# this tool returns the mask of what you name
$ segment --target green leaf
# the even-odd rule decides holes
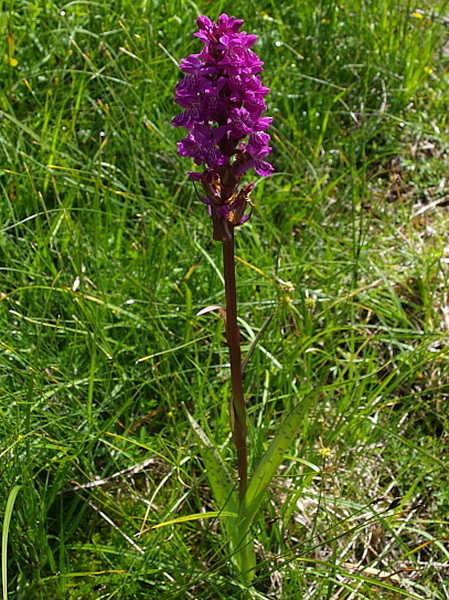
[[[4,518],[2,532],[2,556],[1,560],[2,580],[3,600],[8,600],[7,582],[8,580],[7,573],[7,550],[9,527],[13,509],[15,500],[18,493],[22,486],[16,485],[11,490],[6,505]]]
[[[259,508],[265,492],[282,461],[286,452],[292,443],[298,432],[305,412],[309,403],[303,400],[284,420],[271,444],[259,463],[254,474],[251,478],[245,496],[240,508],[240,515],[248,529]]]
[[[229,539],[231,554],[231,559],[235,566],[242,581],[248,585],[253,578],[255,573],[256,559],[254,549],[254,541],[249,532],[249,526],[239,513],[240,509],[237,493],[228,468],[214,445],[193,417],[186,411],[187,417],[200,444],[201,454],[206,469],[206,473],[216,505],[222,513],[217,516],[227,516],[220,521]],[[235,518],[229,515],[235,513]]]
[[[221,510],[225,509],[232,513],[238,514],[239,506],[236,490],[228,468],[226,464],[211,441],[195,419],[186,411],[187,417],[200,444],[201,454],[206,470],[207,475],[217,507]],[[229,520],[234,521],[234,519]]]

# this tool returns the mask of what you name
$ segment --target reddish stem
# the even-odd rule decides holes
[[[223,241],[224,278],[225,282],[226,308],[226,335],[230,357],[232,391],[231,414],[231,425],[237,452],[237,465],[239,481],[239,498],[243,499],[247,485],[247,440],[246,409],[243,390],[243,382],[240,347],[240,334],[237,322],[237,306],[233,227],[231,225],[231,237]]]

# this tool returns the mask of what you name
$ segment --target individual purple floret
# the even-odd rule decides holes
[[[222,14],[216,24],[203,14],[196,20],[200,31],[194,34],[205,45],[201,53],[190,55],[181,61],[180,68],[186,75],[177,85],[175,91],[175,101],[184,111],[172,120],[174,126],[187,128],[188,134],[178,145],[178,154],[192,158],[197,165],[206,164],[205,172],[189,172],[190,177],[195,181],[201,182],[206,196],[199,196],[207,206],[214,223],[214,238],[218,240],[228,239],[231,235],[230,225],[239,225],[250,217],[244,215],[254,183],[238,191],[242,174],[252,167],[259,176],[269,176],[274,169],[265,159],[272,149],[269,145],[270,137],[265,131],[271,124],[273,118],[262,116],[267,107],[264,99],[270,89],[262,85],[259,74],[262,70],[263,63],[251,49],[258,36],[239,31],[244,21]]]

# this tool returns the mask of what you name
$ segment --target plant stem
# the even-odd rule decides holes
[[[242,502],[247,486],[247,440],[246,409],[243,390],[243,379],[240,346],[240,334],[237,322],[237,304],[234,247],[234,229],[230,227],[231,237],[223,241],[223,250],[224,272],[226,304],[226,336],[230,357],[232,392],[232,400],[230,405],[231,417],[231,425],[237,452],[237,466],[239,481],[239,497]]]

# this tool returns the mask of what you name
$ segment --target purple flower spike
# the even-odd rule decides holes
[[[198,165],[206,164],[206,169],[203,173],[189,172],[191,179],[202,184],[206,196],[198,196],[206,204],[214,224],[214,239],[222,241],[232,237],[232,227],[244,223],[250,216],[244,214],[246,207],[250,204],[249,195],[255,184],[250,184],[239,191],[240,181],[243,173],[252,167],[259,176],[267,177],[275,170],[265,159],[271,151],[269,144],[270,137],[265,131],[271,124],[273,118],[260,115],[266,110],[265,97],[270,90],[261,83],[260,74],[263,63],[251,49],[258,36],[239,31],[244,21],[222,14],[216,24],[202,14],[197,20],[199,31],[193,35],[199,38],[204,46],[200,53],[190,55],[181,61],[180,68],[185,75],[175,87],[175,101],[183,110],[171,123],[176,127],[184,127],[189,133],[178,145],[178,153],[182,156],[191,158]]]

